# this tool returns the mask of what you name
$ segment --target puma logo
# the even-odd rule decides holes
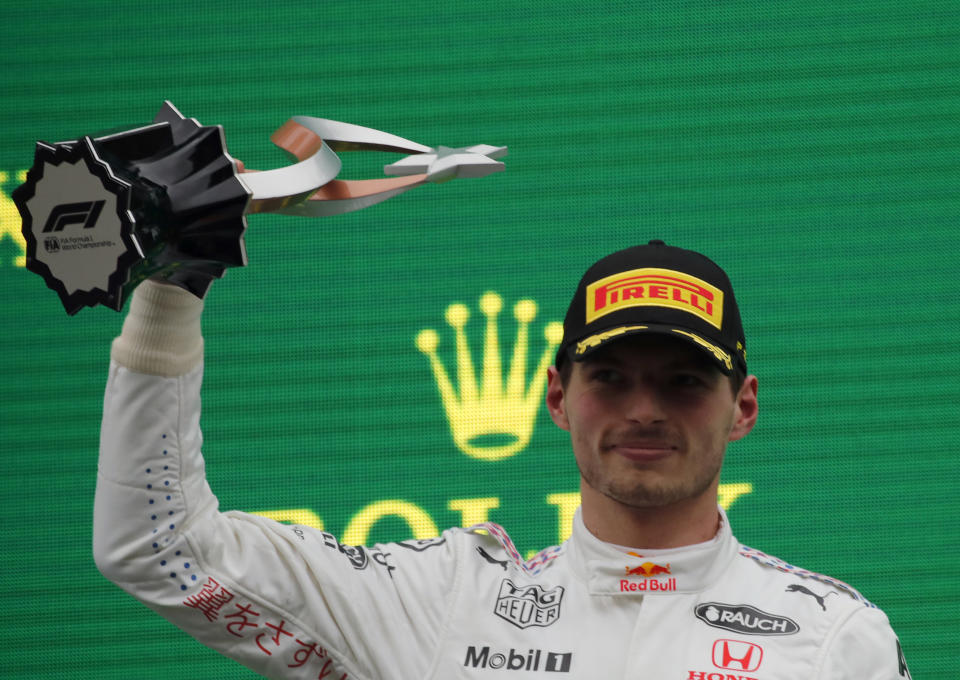
[[[822,596],[816,594],[804,586],[796,584],[787,586],[786,591],[789,592],[795,592],[808,595],[815,599],[824,611],[826,611],[825,598],[831,595],[836,595],[837,593],[833,591],[828,592],[826,595]]]
[[[486,552],[482,546],[477,546],[477,551],[484,559],[490,563],[499,565],[506,571],[508,567],[509,562],[505,560],[504,561],[498,560],[494,558]]]

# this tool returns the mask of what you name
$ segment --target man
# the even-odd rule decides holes
[[[705,680],[758,679],[891,680],[910,676],[885,615],[846,584],[786,564],[736,542],[716,496],[726,443],[747,436],[757,419],[757,379],[746,371],[745,341],[733,290],[725,273],[703,255],[653,242],[605,256],[584,274],[569,308],[555,366],[548,373],[547,404],[554,422],[568,431],[581,475],[582,502],[569,540],[524,562],[503,530],[495,525],[449,530],[436,539],[363,547],[343,546],[329,533],[235,512],[220,513],[205,480],[200,452],[199,397],[202,370],[201,301],[173,286],[148,281],[136,291],[121,335],[115,342],[106,395],[95,519],[95,555],[103,574],[202,642],[272,678],[427,678],[540,677]]]

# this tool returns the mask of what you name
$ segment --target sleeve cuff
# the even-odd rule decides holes
[[[113,341],[111,357],[120,364],[135,372],[171,377],[185,374],[201,362],[203,357],[203,339],[201,333],[200,320],[204,305],[204,301],[176,286],[147,280],[137,287],[131,298],[129,310],[124,322],[121,335]]]

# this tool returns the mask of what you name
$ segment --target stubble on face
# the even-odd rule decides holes
[[[718,373],[698,373],[710,383],[701,387],[671,389],[675,365],[684,366],[685,349],[679,349],[671,361],[658,358],[659,366],[646,376],[646,361],[638,361],[629,354],[614,355],[614,366],[628,374],[632,384],[647,379],[652,385],[644,399],[660,399],[649,418],[623,415],[624,404],[637,397],[636,387],[611,394],[605,385],[595,385],[589,378],[590,365],[575,367],[568,411],[573,448],[583,484],[600,494],[630,508],[643,509],[660,508],[707,496],[715,497],[735,407],[727,378]],[[631,450],[644,449],[644,455],[632,455]],[[654,346],[655,351],[662,352],[664,347]],[[662,457],[655,452],[663,449]]]
[[[637,509],[650,509],[673,505],[692,498],[698,498],[716,488],[723,462],[724,450],[691,454],[685,445],[680,444],[671,455],[677,460],[662,463],[662,468],[671,463],[670,468],[683,470],[679,475],[664,474],[663,470],[657,467],[659,460],[649,464],[618,462],[605,465],[601,457],[611,458],[618,456],[605,444],[601,444],[600,457],[575,456],[583,483],[599,493],[626,506]],[[611,444],[622,437],[647,436],[662,437],[668,440],[680,440],[660,431],[648,431],[612,433],[607,441]],[[696,461],[688,460],[691,455],[695,455]]]

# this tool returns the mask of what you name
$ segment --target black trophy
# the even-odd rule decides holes
[[[458,177],[478,177],[504,168],[494,159],[506,154],[506,148],[481,145],[460,149],[427,147],[390,134],[350,124],[302,116],[293,117],[273,135],[272,141],[300,161],[287,167],[263,172],[246,171],[227,153],[222,126],[202,126],[194,119],[186,119],[170,102],[165,102],[152,124],[115,134],[54,143],[37,142],[34,163],[24,183],[12,195],[22,217],[27,269],[43,277],[48,286],[57,292],[68,314],[98,303],[119,311],[134,288],[147,277],[161,278],[203,298],[212,281],[222,276],[227,268],[247,265],[244,239],[247,212],[269,212],[324,217],[367,207],[425,182],[439,182]],[[368,150],[415,152],[399,162],[385,167],[385,173],[400,176],[386,179],[344,181],[335,179],[342,166],[335,151]]]

